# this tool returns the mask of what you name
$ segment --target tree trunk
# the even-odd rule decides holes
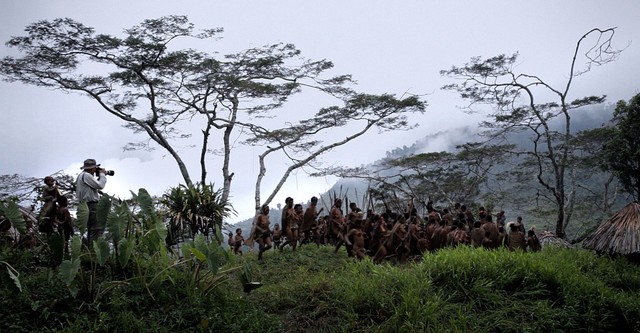
[[[557,216],[556,231],[556,233],[557,237],[565,239],[564,238],[564,208],[562,204],[558,203],[559,209]]]
[[[223,186],[221,200],[226,201],[228,200],[230,193],[231,184],[232,178],[234,174],[229,172],[229,167],[231,150],[230,137],[237,119],[237,114],[239,101],[236,95],[232,99],[232,105],[230,119],[228,123],[225,127],[223,138],[224,152],[224,157],[222,169],[223,179]]]

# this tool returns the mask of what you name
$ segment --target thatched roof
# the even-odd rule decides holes
[[[538,236],[539,239],[542,247],[544,247],[550,245],[562,247],[567,248],[571,248],[575,247],[572,244],[565,240],[556,236],[557,235],[549,231],[542,231]]]
[[[602,223],[593,234],[588,237],[583,243],[583,247],[589,249],[604,253],[628,255],[636,253],[640,253],[640,204],[635,202],[626,206],[617,213],[606,222]]]

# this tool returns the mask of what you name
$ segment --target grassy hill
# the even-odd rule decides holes
[[[420,262],[375,264],[367,259],[359,262],[347,257],[344,248],[335,254],[332,247],[307,245],[294,252],[288,247],[283,252],[269,250],[260,262],[254,251],[232,258],[214,279],[199,282],[218,281],[212,291],[206,292],[194,279],[200,275],[191,270],[162,271],[170,275],[159,285],[152,285],[158,276],[150,276],[144,285],[132,279],[104,284],[100,296],[93,303],[70,297],[63,286],[46,270],[36,270],[21,278],[24,292],[14,294],[4,286],[0,289],[0,331],[99,332],[441,332],[639,332],[640,325],[640,267],[620,258],[601,257],[587,251],[547,247],[540,253],[527,253],[457,247],[425,255]],[[248,293],[244,293],[240,277],[243,267],[247,268],[253,281],[260,281],[263,286]],[[217,278],[228,268],[228,279],[220,284]]]
[[[247,295],[244,299],[274,321],[273,332],[538,332],[546,331],[553,332],[630,332],[640,330],[640,269],[622,258],[612,259],[597,256],[587,251],[549,248],[540,253],[525,253],[502,250],[494,251],[464,247],[442,250],[435,254],[427,254],[419,263],[375,265],[369,260],[358,262],[348,259],[343,251],[335,255],[331,247],[305,246],[299,252],[268,253],[263,262],[256,262],[251,254],[241,259],[250,263],[265,286]]]

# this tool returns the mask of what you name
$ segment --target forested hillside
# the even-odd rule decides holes
[[[455,153],[462,144],[480,140],[477,128],[464,127],[453,130],[434,133],[419,139],[411,144],[388,151],[386,155],[363,167],[358,173],[346,174],[329,191],[316,195],[321,198],[319,206],[324,208],[326,213],[330,208],[334,197],[344,198],[348,202],[355,202],[364,210],[373,207],[379,212],[385,209],[381,196],[371,195],[371,190],[381,191],[388,206],[393,210],[402,211],[407,202],[399,202],[400,198],[407,198],[407,193],[395,192],[384,187],[376,180],[402,174],[402,166],[387,167],[389,162],[423,154]],[[553,209],[541,195],[541,191],[536,179],[528,175],[519,173],[518,166],[523,160],[518,156],[507,156],[503,162],[491,165],[491,171],[486,173],[486,179],[477,185],[477,192],[463,203],[476,209],[482,206],[491,210],[494,215],[504,209],[508,221],[515,220],[517,216],[523,217],[529,227],[535,226],[538,231],[545,230],[554,231]],[[582,168],[575,176],[582,183],[591,187],[575,186],[576,194],[581,199],[575,206],[574,222],[568,228],[569,240],[581,237],[629,202],[630,197],[622,193],[619,188],[615,190],[607,209],[603,211],[601,203],[602,197],[597,191],[604,189],[606,184],[611,188],[615,188],[617,183],[605,184],[607,180],[603,175],[598,165],[591,165],[592,170]],[[587,107],[572,118],[572,125],[575,132],[598,128],[610,121],[614,106],[610,104]],[[439,195],[436,188],[424,188],[422,193],[425,204],[429,200],[434,201],[436,209],[451,208],[452,204]],[[531,141],[529,132],[510,133],[505,141],[518,146],[531,146]],[[280,208],[272,207],[270,218],[272,223],[279,223],[282,212]],[[251,230],[252,218],[234,225],[248,234]],[[418,206],[419,212],[426,215],[426,205]],[[306,207],[310,198],[300,198],[300,202]],[[438,173],[429,175],[434,178],[442,177]],[[442,174],[447,173],[446,169],[441,169]],[[378,179],[370,175],[379,175]]]

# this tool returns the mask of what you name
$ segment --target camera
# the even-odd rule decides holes
[[[114,176],[115,172],[114,170],[106,170],[103,168],[97,167],[99,168],[96,168],[97,173],[99,174],[100,172],[104,170],[105,175],[110,176]]]

